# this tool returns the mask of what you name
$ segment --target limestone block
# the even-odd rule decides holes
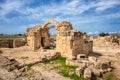
[[[85,69],[85,66],[81,66],[81,67],[76,68],[75,72],[77,76],[80,76],[78,77],[82,76]]]
[[[110,67],[111,67],[111,62],[109,60],[103,59],[99,59],[101,60],[97,60],[97,62],[95,64],[95,68],[100,69],[106,69]]]
[[[87,80],[91,80],[92,76],[92,70],[90,68],[86,68],[84,71],[84,78]]]
[[[92,68],[92,72],[95,76],[100,77],[102,76],[102,71],[98,69]]]
[[[96,63],[97,62],[97,58],[92,56],[89,56],[88,59],[90,62]]]

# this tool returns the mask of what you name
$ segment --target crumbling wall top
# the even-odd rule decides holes
[[[27,30],[27,35],[34,35],[39,29],[40,31],[41,26],[39,25],[37,25],[31,28],[27,28],[27,29],[26,32]]]
[[[66,21],[63,21],[57,25],[57,31],[68,31],[73,29],[72,24],[71,23]]]

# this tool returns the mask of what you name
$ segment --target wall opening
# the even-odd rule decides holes
[[[41,37],[41,46],[44,47],[45,37]]]
[[[50,40],[50,48],[52,49],[56,48],[56,32],[55,28],[50,28],[49,30],[50,38],[49,42]]]
[[[8,40],[8,46],[9,48],[13,48],[13,40]]]

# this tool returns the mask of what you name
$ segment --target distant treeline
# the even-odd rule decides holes
[[[109,36],[109,33],[105,33],[103,32],[98,34],[100,35],[98,36],[104,37],[105,36]]]
[[[24,37],[22,38],[26,37],[26,36],[25,32],[24,34],[5,34],[1,33],[0,36],[0,38],[21,38]]]

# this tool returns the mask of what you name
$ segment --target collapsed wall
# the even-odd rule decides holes
[[[94,46],[105,47],[120,47],[120,37],[118,36],[109,35],[109,36],[102,37],[98,36],[96,37],[92,37],[89,39],[93,40],[93,44]]]
[[[18,47],[25,46],[26,42],[26,40],[24,39],[18,38],[16,39],[0,39],[0,48],[13,48]]]

